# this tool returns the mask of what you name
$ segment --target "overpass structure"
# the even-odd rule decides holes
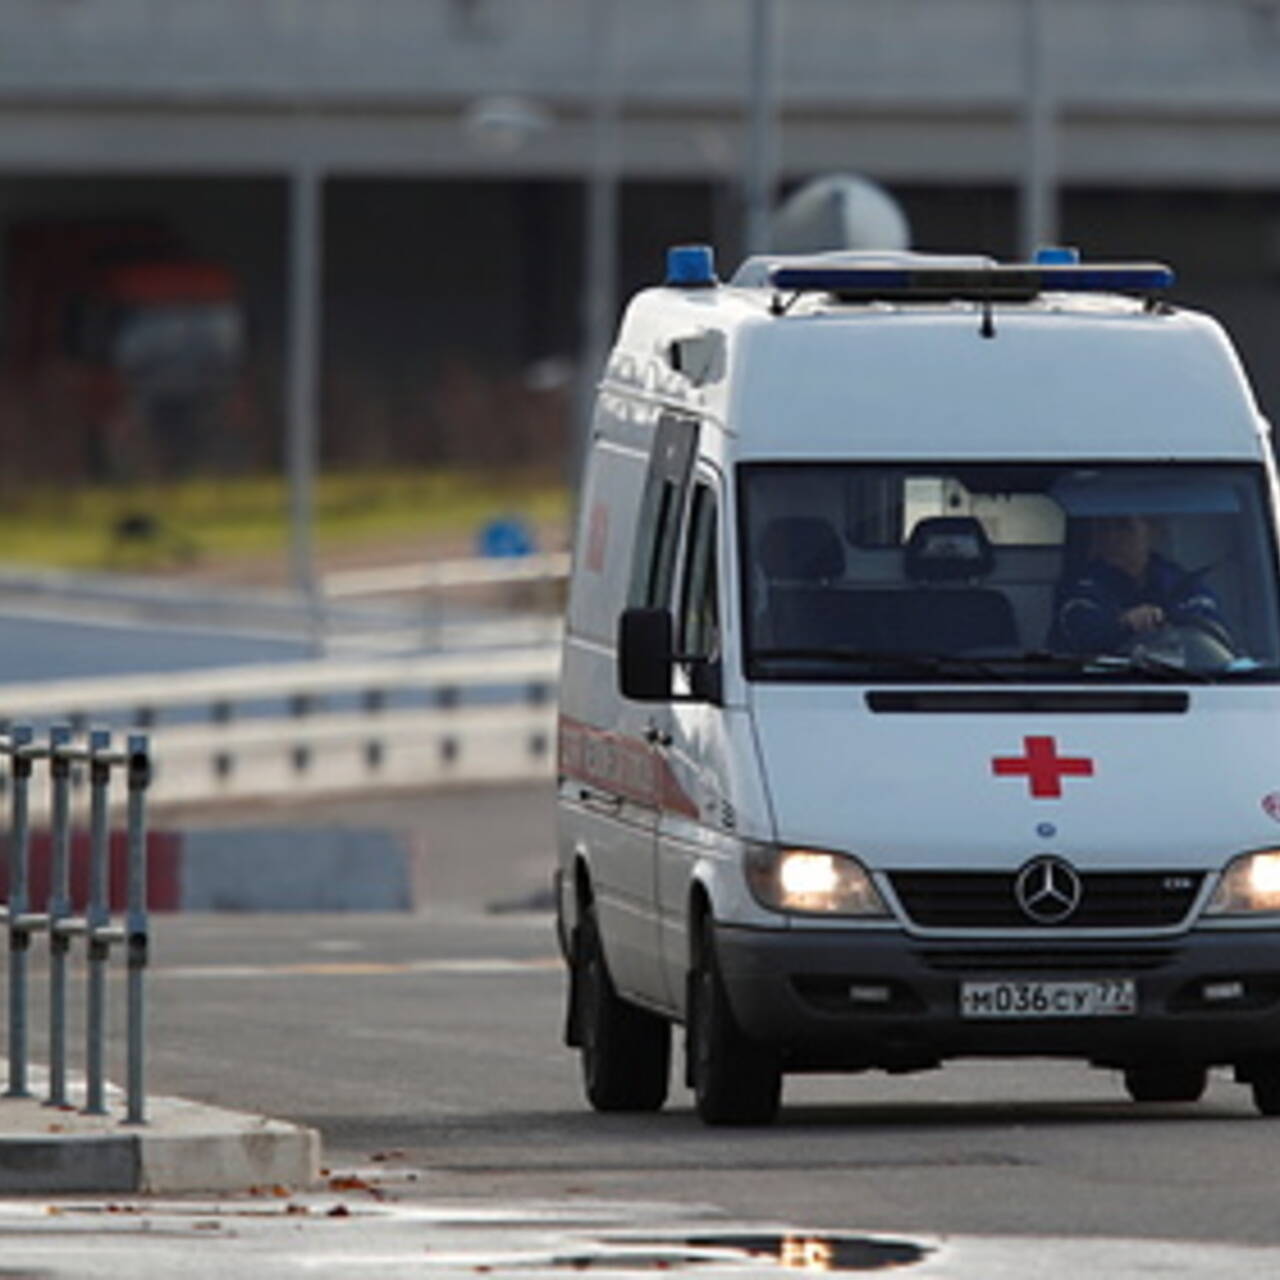
[[[334,174],[580,176],[590,155],[589,112],[596,84],[590,0],[218,0],[8,0],[0,11],[0,172],[21,173],[279,174],[305,161]],[[1016,178],[1024,92],[1022,31],[1028,0],[788,0],[779,7],[778,94],[782,117],[780,167],[791,176],[853,168],[887,182],[1000,183]],[[1043,12],[1046,64],[1058,121],[1060,174],[1072,184],[1268,188],[1280,182],[1280,4],[1275,0],[1054,0]],[[617,91],[621,102],[620,167],[626,177],[692,178],[739,169],[749,32],[743,0],[651,0],[643,5],[616,5]]]
[[[318,465],[437,463],[570,465],[589,385],[621,298],[657,278],[669,243],[708,240],[731,262],[743,248],[743,179],[754,156],[773,151],[782,189],[822,173],[854,172],[887,186],[903,206],[918,248],[1013,255],[1032,240],[1061,238],[1096,258],[1165,258],[1179,269],[1177,301],[1215,311],[1234,333],[1267,410],[1280,415],[1280,367],[1270,358],[1280,257],[1280,0],[773,0],[776,146],[752,146],[753,15],[765,0],[44,0],[6,0],[0,7],[0,291],[18,259],[8,232],[24,222],[133,217],[148,219],[240,282],[249,340],[234,416],[204,453],[255,467],[286,460],[294,483],[294,580],[310,592],[309,478]],[[14,473],[52,474],[53,441],[89,439],[98,424],[56,421],[47,429],[14,430]],[[53,401],[19,386],[9,421],[45,422]]]

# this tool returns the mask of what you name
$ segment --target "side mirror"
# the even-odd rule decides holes
[[[674,629],[671,613],[664,608],[628,608],[620,616],[618,635],[618,674],[621,693],[628,699],[641,702],[666,701],[671,698],[671,685],[674,656]]]

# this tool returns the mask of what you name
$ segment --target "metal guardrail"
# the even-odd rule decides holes
[[[124,945],[127,957],[126,1023],[127,1027],[126,1124],[145,1124],[145,997],[143,979],[148,960],[146,797],[151,775],[151,752],[147,735],[129,734],[125,751],[114,749],[110,732],[98,728],[77,745],[69,725],[53,725],[46,744],[38,743],[30,725],[17,725],[0,738],[0,756],[8,758],[10,806],[7,903],[0,907],[0,920],[9,926],[8,1006],[8,1098],[28,1098],[28,955],[33,936],[46,933],[50,940],[49,993],[49,1105],[67,1107],[67,1001],[68,967],[73,939],[86,938],[88,955],[84,1114],[105,1114],[106,979],[112,946]],[[31,786],[37,762],[49,762],[52,863],[49,896],[44,910],[32,910],[29,873]],[[109,875],[109,792],[113,771],[124,770],[127,784],[126,832],[127,844],[126,909],[121,924],[112,922]],[[77,766],[88,769],[89,893],[83,917],[73,915],[70,888],[72,797]]]
[[[464,558],[331,571],[322,576],[316,600],[290,590],[212,585],[127,574],[23,568],[0,564],[0,597],[8,609],[77,618],[93,623],[109,619],[146,624],[158,622],[320,642],[331,651],[454,652],[470,648],[532,646],[559,643],[569,553],[555,552],[521,556]],[[458,601],[469,598],[473,605],[458,609]]]
[[[385,706],[392,693],[417,691],[432,695],[441,706],[456,701],[464,690],[485,686],[525,686],[529,697],[545,697],[553,692],[559,669],[559,649],[547,644],[528,648],[385,657],[363,660],[311,660],[299,662],[259,663],[175,672],[0,685],[0,710],[13,721],[53,714],[73,725],[84,725],[88,717],[117,711],[126,713],[137,728],[149,728],[159,722],[163,714],[181,708],[201,708],[211,720],[228,723],[249,703],[283,699],[302,709],[313,708],[325,698],[355,693],[372,713]]]
[[[350,642],[353,637],[369,640],[368,624],[376,607],[370,601],[381,600],[376,609],[383,621],[379,635],[383,643],[391,639],[441,651],[485,643],[486,631],[501,643],[516,644],[558,643],[571,559],[566,551],[502,557],[461,558],[330,571],[321,580],[325,638],[330,647]],[[483,606],[480,614],[465,622],[450,612],[449,602],[468,598]],[[366,624],[364,630],[352,630],[346,616],[358,608]],[[392,612],[401,620],[387,628]]]
[[[512,557],[451,559],[414,564],[331,571],[322,578],[322,593],[328,599],[347,599],[377,595],[437,591],[468,587],[563,581],[570,571],[570,555],[566,552],[551,552]]]
[[[311,794],[333,795],[404,789],[415,791],[455,783],[509,783],[550,779],[553,770],[555,703],[415,712],[356,712],[338,715],[310,714],[290,720],[261,720],[156,731],[163,748],[163,768],[157,773],[153,799],[157,807]]]
[[[148,730],[163,749],[150,792],[152,805],[184,804],[300,793],[424,787],[451,782],[513,781],[551,776],[559,649],[545,645],[533,648],[364,660],[248,665],[182,673],[0,686],[0,709],[14,718],[35,719],[49,713],[78,727],[106,720]]]

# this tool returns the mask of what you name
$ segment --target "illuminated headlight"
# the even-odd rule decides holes
[[[1206,910],[1210,914],[1239,914],[1261,912],[1280,912],[1280,850],[1264,850],[1237,857],[1228,865]]]
[[[755,846],[747,854],[746,865],[748,881],[755,897],[765,906],[778,911],[828,915],[881,917],[889,915],[866,869],[854,857],[825,851],[771,846]]]

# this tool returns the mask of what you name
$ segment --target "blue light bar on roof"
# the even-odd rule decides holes
[[[1103,264],[1043,265],[1039,269],[1043,289],[1051,291],[1076,291],[1083,292],[1100,291],[1145,292],[1169,289],[1176,279],[1172,267],[1157,263],[1133,263],[1129,264]]]
[[[1072,246],[1056,245],[1045,245],[1038,247],[1033,258],[1037,265],[1051,265],[1078,264],[1080,260],[1079,250]]]
[[[714,254],[712,246],[701,244],[671,246],[668,250],[666,284],[673,287],[707,287],[717,283]]]
[[[900,298],[939,299],[1031,298],[1043,292],[1112,292],[1145,294],[1170,288],[1175,278],[1172,268],[1160,263],[1141,262],[1109,264],[1004,264],[983,268],[911,266],[781,266],[770,272],[771,284],[783,292],[826,292],[844,297],[886,299]]]

